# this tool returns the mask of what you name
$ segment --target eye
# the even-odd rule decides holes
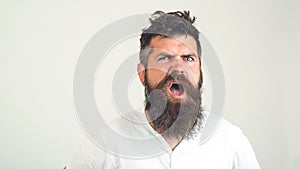
[[[172,58],[172,56],[170,55],[163,55],[158,58],[159,61],[164,60],[168,60]]]
[[[193,62],[195,60],[191,55],[187,55],[183,57],[184,61]]]

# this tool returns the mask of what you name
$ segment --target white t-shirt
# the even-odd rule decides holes
[[[254,152],[248,140],[239,128],[226,120],[215,115],[204,113],[204,120],[203,127],[195,138],[189,140],[185,139],[181,141],[174,151],[169,149],[165,149],[156,155],[150,156],[146,158],[130,157],[126,157],[105,151],[89,139],[83,144],[78,152],[74,157],[71,163],[67,168],[70,169],[260,169]],[[139,115],[133,114],[114,122],[113,129],[117,132],[127,137],[139,139],[156,136],[164,149],[167,144],[161,136],[152,129],[148,123],[140,124],[142,123],[132,123],[139,121],[146,121],[145,115]],[[210,131],[211,135],[205,139],[203,139],[203,133],[206,129]],[[112,140],[110,144],[118,144],[118,146],[126,146],[116,140]],[[213,126],[209,126],[208,121],[212,122]],[[129,151],[140,151],[129,148]],[[145,149],[152,147],[145,145]]]

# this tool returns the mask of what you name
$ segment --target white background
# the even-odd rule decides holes
[[[136,1],[72,1],[38,0],[18,1],[0,1],[0,78],[0,168],[26,168],[30,169],[41,168],[62,168],[67,165],[85,137],[77,120],[72,98],[72,83],[75,66],[81,51],[89,39],[99,30],[106,25],[125,16],[142,13],[151,13],[157,10],[171,11],[185,9],[191,10],[193,15],[197,16],[196,26],[204,33],[215,49],[223,66],[226,82],[226,101],[223,115],[232,122],[240,126],[251,142],[263,169],[300,168],[300,133],[300,110],[299,106],[300,94],[299,64],[300,12],[300,5],[297,0],[275,1],[257,0],[237,1],[218,1],[176,2],[168,0]],[[113,75],[108,72],[107,76]]]

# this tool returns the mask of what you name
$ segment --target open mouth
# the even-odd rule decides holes
[[[175,82],[171,82],[170,84],[170,88],[169,89],[171,94],[176,97],[181,97],[184,93],[184,89],[183,85],[179,83],[174,81]]]

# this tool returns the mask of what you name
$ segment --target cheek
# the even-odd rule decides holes
[[[200,79],[200,74],[201,76],[200,71],[200,69],[196,69],[195,71],[194,69],[194,77],[197,83]]]
[[[148,69],[147,74],[148,79],[147,79],[150,84],[152,87],[156,85],[165,77],[167,73],[164,71],[157,69]]]
[[[191,79],[194,83],[194,84],[198,85],[198,82],[199,84],[201,74],[200,73],[200,68],[198,67],[194,67],[190,69],[192,74],[192,79]]]

